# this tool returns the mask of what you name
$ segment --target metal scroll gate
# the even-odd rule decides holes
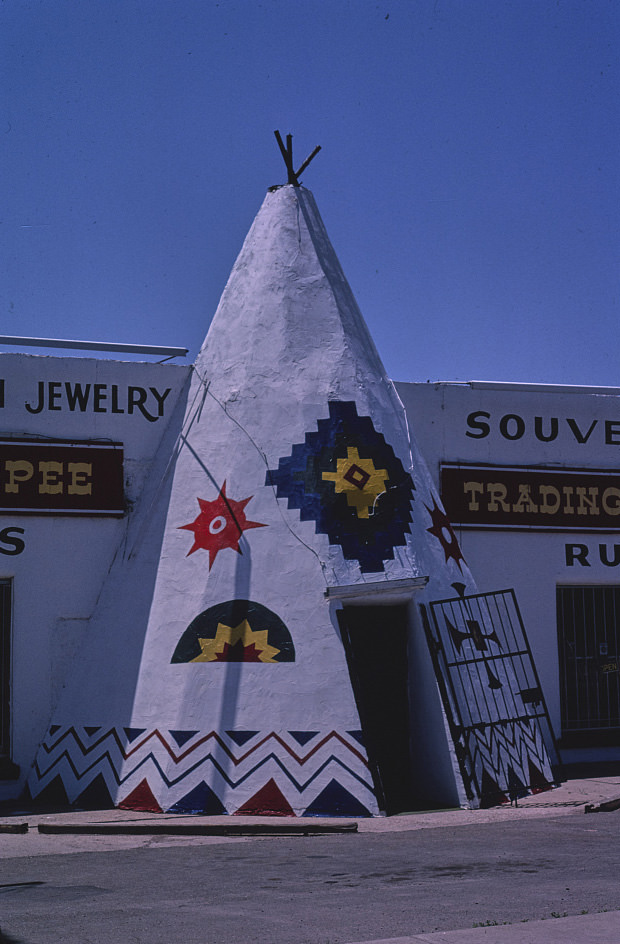
[[[514,592],[510,589],[443,600],[421,606],[424,626],[467,797],[483,806],[489,806],[548,788],[558,777],[553,768],[559,766],[551,724]]]

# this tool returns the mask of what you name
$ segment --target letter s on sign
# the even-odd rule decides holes
[[[25,548],[25,542],[20,538],[14,535],[26,533],[23,528],[14,527],[16,528],[5,528],[0,531],[0,554],[14,556],[22,553]]]
[[[475,432],[466,431],[466,436],[473,438],[484,438],[489,434],[490,430],[489,424],[477,418],[484,417],[490,420],[490,413],[483,411],[477,411],[469,414],[467,418],[467,424],[470,429],[478,430]]]

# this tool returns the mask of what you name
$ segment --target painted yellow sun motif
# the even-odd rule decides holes
[[[368,518],[377,496],[384,492],[389,479],[388,472],[384,469],[376,469],[371,459],[360,457],[356,447],[347,447],[347,457],[337,459],[337,472],[322,472],[322,480],[334,482],[335,492],[345,494],[349,506],[354,507],[359,518]]]
[[[270,645],[267,640],[268,630],[253,631],[247,619],[245,619],[234,628],[218,622],[215,638],[197,638],[202,652],[191,661],[193,662],[210,662],[221,661],[273,663],[280,650]]]

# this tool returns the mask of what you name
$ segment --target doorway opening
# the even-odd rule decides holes
[[[408,641],[408,608],[406,604],[392,605],[369,605],[345,606],[337,612],[340,628],[379,807],[389,815],[409,811],[415,808],[411,754]]]

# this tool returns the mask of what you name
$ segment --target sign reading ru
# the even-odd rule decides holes
[[[516,528],[565,530],[616,531],[620,528],[620,475],[608,472],[594,472],[582,469],[554,469],[538,467],[494,467],[443,464],[441,468],[441,488],[443,502],[448,516],[453,525],[472,528]]]
[[[120,515],[124,513],[123,471],[123,448],[119,443],[62,443],[44,440],[0,440],[0,509],[26,513],[95,514]]]

